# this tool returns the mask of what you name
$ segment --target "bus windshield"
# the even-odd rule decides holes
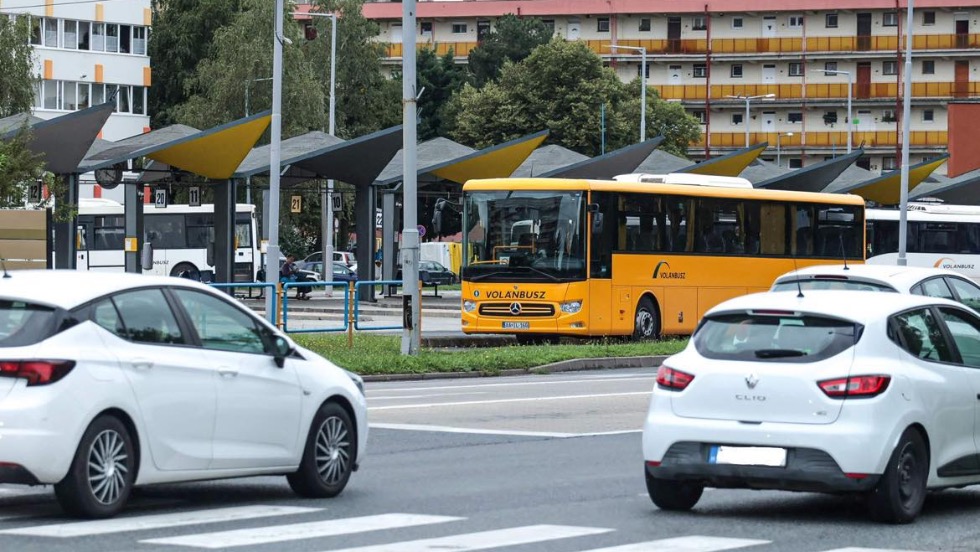
[[[582,280],[586,278],[585,202],[582,191],[481,191],[465,193],[463,201],[463,250],[467,252],[464,256],[462,275],[465,280],[492,282],[549,282]]]

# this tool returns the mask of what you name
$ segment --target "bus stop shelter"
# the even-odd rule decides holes
[[[980,205],[980,169],[976,169],[953,178],[949,178],[939,182],[923,182],[909,194],[909,201],[922,200],[928,198],[935,198],[951,204],[974,205]]]
[[[900,203],[901,185],[901,170],[899,169],[884,174],[870,180],[834,190],[837,193],[852,193],[860,196],[867,200],[884,205],[896,205]],[[935,159],[925,161],[909,167],[908,176],[908,186],[910,197],[912,196],[912,191],[949,158],[948,154]]]
[[[857,149],[852,153],[820,162],[758,182],[753,182],[753,187],[780,190],[814,192],[822,192],[864,153],[862,149]]]

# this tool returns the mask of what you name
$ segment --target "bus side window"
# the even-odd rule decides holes
[[[592,221],[592,237],[590,261],[590,276],[594,278],[612,278],[612,252],[618,243],[618,237],[620,230],[617,220],[617,207],[618,202],[615,194],[605,193],[592,193],[593,202],[598,203],[599,211],[591,213]]]

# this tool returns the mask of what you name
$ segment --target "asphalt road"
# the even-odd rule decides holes
[[[943,492],[929,498],[922,518],[908,526],[884,526],[868,521],[861,504],[853,498],[763,491],[708,491],[694,512],[679,514],[658,511],[647,498],[643,481],[639,431],[653,379],[652,369],[500,378],[374,383],[367,385],[372,427],[368,457],[344,494],[330,501],[295,499],[282,478],[260,478],[142,488],[124,515],[106,522],[77,522],[61,516],[48,489],[28,490],[0,485],[0,551],[137,551],[215,549],[249,552],[352,550],[378,552],[505,550],[509,552],[704,552],[741,549],[760,552],[959,551],[980,551],[980,488]]]

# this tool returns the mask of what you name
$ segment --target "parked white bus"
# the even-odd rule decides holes
[[[161,209],[147,203],[144,207],[144,239],[153,245],[153,269],[144,273],[159,275],[182,276],[199,279],[202,271],[215,269],[208,261],[207,246],[214,238],[213,205],[209,204],[193,207],[185,205],[171,205]],[[124,255],[125,222],[123,204],[107,199],[80,199],[79,204],[76,245],[77,251],[77,269],[82,270],[123,271],[125,266]],[[260,255],[258,250],[255,205],[237,204],[236,209],[235,232],[236,250],[234,254],[234,282],[254,282]]]
[[[937,267],[955,270],[980,283],[980,207],[975,206],[922,203],[909,203],[907,215],[908,226],[907,237],[907,262],[909,266]],[[867,253],[866,262],[870,264],[897,264],[899,209],[868,208],[866,212],[867,228]]]

